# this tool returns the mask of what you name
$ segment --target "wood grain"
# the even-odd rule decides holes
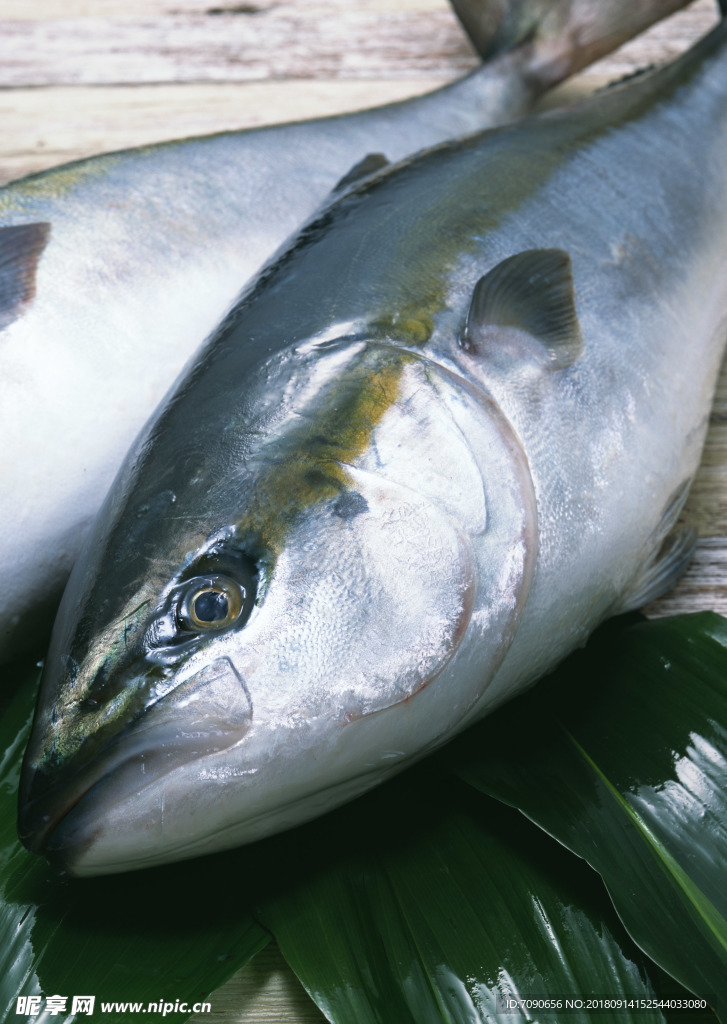
[[[424,92],[476,66],[477,60],[445,0],[290,0],[286,3],[255,3],[263,10],[257,15],[205,15],[216,0],[150,0],[122,4],[112,0],[34,0],[0,0],[0,184],[70,160],[150,142],[352,110]],[[638,67],[670,57],[716,20],[713,0],[701,0],[579,76],[577,90],[593,89]],[[377,51],[351,27],[354,7],[358,26],[366,16],[379,40],[383,32],[377,24],[388,12],[386,45]],[[283,28],[304,24],[311,49],[306,51],[295,31],[284,54]],[[160,25],[174,19],[183,38],[166,36]],[[346,61],[330,52],[336,38],[350,55]],[[315,40],[317,26],[325,26],[326,46]],[[206,26],[198,36],[189,27],[191,22]],[[222,50],[228,55],[224,66],[217,61]],[[243,54],[251,54],[251,62],[242,67]],[[573,85],[559,95],[573,96]],[[271,36],[261,29],[267,22]]]
[[[71,159],[159,140],[344,111],[423,92],[474,67],[477,59],[444,0],[83,0],[0,0],[0,183]],[[648,607],[649,614],[659,615],[710,607],[727,613],[727,374],[722,375],[704,456],[684,517],[698,527],[701,537],[693,566],[672,594]],[[213,1013],[195,1017],[195,1024],[214,1021],[220,1024],[312,1024],[323,1020],[273,945],[212,996]],[[668,20],[557,91],[552,101],[562,102],[642,66],[675,56],[717,19],[713,0],[699,0],[692,7]]]
[[[215,8],[196,14],[163,15],[158,18],[59,18],[48,22],[0,21],[0,83],[4,86],[151,84],[174,82],[285,80],[300,78],[370,78],[462,72],[472,65],[472,51],[446,11],[433,11],[416,18],[411,12],[342,10],[334,17],[315,18],[295,10],[274,8],[259,14],[211,13]],[[114,46],[109,48],[109,32]]]
[[[275,943],[271,944],[261,951],[248,966],[240,971],[210,998],[211,1011],[191,1018],[192,1024],[322,1024],[326,1019],[288,966]]]

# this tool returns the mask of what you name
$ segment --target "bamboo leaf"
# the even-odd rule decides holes
[[[636,941],[657,962],[692,991],[715,1001],[721,1014],[727,1014],[727,621],[710,612],[664,620],[623,622],[609,625],[547,680],[475,728],[442,756],[459,776],[486,793],[516,807],[601,873],[621,918]]]
[[[29,678],[0,722],[0,1020],[28,1019],[16,1016],[17,996],[67,996],[66,1014],[47,1019],[70,1021],[73,995],[96,995],[96,1015],[103,1001],[141,1003],[144,1022],[167,1020],[164,1004],[189,1003],[190,1012],[174,1014],[176,1020],[188,1019],[192,1009],[267,943],[269,935],[255,922],[222,880],[229,882],[232,872],[214,872],[207,861],[100,879],[72,880],[54,875],[46,863],[22,848],[15,833],[17,789],[22,754],[29,732],[35,698],[35,679]],[[105,1013],[107,1021],[136,1019],[134,1013]],[[158,1012],[146,1010],[148,1003],[159,1003]]]
[[[292,834],[297,872],[282,889],[273,890],[257,909],[260,919],[273,933],[288,962],[330,1021],[336,1024],[445,1024],[537,1020],[648,1022],[670,1019],[659,1009],[645,1004],[669,994],[680,999],[689,995],[664,974],[629,940],[596,874],[520,815],[501,804],[445,782],[433,768],[423,766],[322,821]],[[587,1000],[594,995],[622,1001],[605,1015],[587,1008]],[[507,997],[551,1001],[550,1010],[507,1007]],[[709,1021],[713,1016],[707,1011],[687,1019]],[[567,1007],[566,1000],[583,1000],[583,1006]]]

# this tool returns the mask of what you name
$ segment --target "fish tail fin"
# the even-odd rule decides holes
[[[625,3],[621,0],[606,0],[585,4],[577,0],[451,0],[452,5],[471,41],[483,59],[490,59],[501,53],[517,49],[527,49],[527,72],[536,81],[538,90],[549,88],[607,54],[655,23],[687,5],[692,0],[641,0],[637,3]],[[727,0],[719,0],[723,13],[727,7]]]

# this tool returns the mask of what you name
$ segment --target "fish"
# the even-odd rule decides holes
[[[517,0],[523,20],[503,24],[509,5],[493,0],[464,0],[471,13],[493,6],[489,27],[477,34],[490,59],[486,65],[462,81],[425,96],[359,113],[172,142],[92,158],[34,175],[0,189],[0,432],[4,439],[0,460],[0,664],[45,644],[64,585],[83,539],[130,444],[187,361],[219,321],[254,272],[338,186],[376,169],[386,157],[393,161],[443,139],[514,119],[529,111],[539,94],[562,79],[566,66],[548,58],[555,43],[525,15],[535,0]],[[595,8],[606,13],[603,37],[609,48],[687,0],[645,0],[633,5],[558,0],[563,19],[557,26],[566,50],[579,47],[580,27]],[[604,47],[589,41],[582,57],[571,54],[569,67],[594,58]],[[487,42],[490,31],[498,34],[496,46]]]
[[[695,533],[677,522],[701,453],[727,329],[727,181],[727,21],[679,59],[568,108],[440,145],[362,181],[325,209],[255,279],[132,447],[75,566],[56,621],[20,782],[19,835],[26,846],[77,877],[133,870],[249,843],[322,814],[398,773],[536,682],[610,616],[640,606],[672,585],[691,558]]]

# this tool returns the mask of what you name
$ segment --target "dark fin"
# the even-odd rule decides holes
[[[657,553],[642,570],[636,578],[620,609],[621,612],[633,611],[660,597],[674,586],[686,570],[693,556],[697,540],[696,531],[690,527],[680,527],[667,536]]]
[[[719,8],[722,16],[727,15],[727,0],[719,0]]]
[[[50,236],[50,224],[41,222],[0,228],[0,330],[4,329],[22,314],[34,297],[38,262]]]
[[[390,162],[382,153],[370,153],[356,164],[350,170],[334,187],[332,191],[337,192],[342,190],[354,183],[368,177],[384,167],[388,166]]]
[[[522,252],[504,260],[481,278],[475,287],[461,345],[469,352],[493,351],[498,345],[497,329],[508,328],[523,332],[542,346],[548,369],[562,369],[571,365],[582,352],[583,342],[576,310],[570,257],[565,251],[558,249],[537,249]]]
[[[526,43],[532,38],[552,0],[541,0],[537,3],[527,3],[522,0],[493,0],[483,4],[481,0],[449,0],[471,42],[483,60],[490,60],[499,54]]]

